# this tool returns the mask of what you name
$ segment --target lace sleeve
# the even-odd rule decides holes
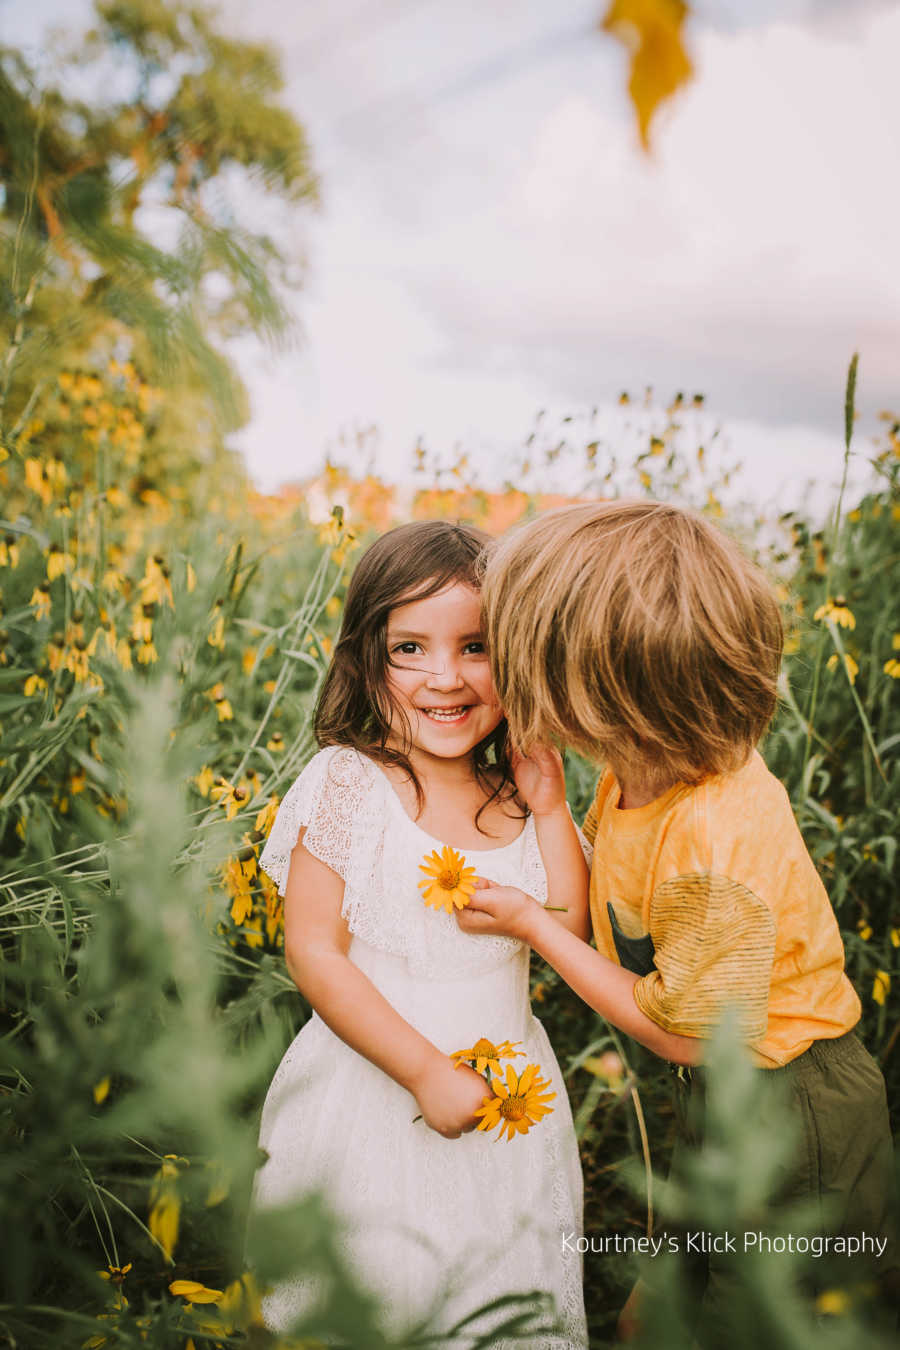
[[[284,896],[292,852],[297,843],[300,829],[305,827],[304,845],[308,851],[347,881],[351,864],[354,821],[360,821],[364,797],[369,787],[370,767],[354,751],[341,747],[330,747],[315,755],[286,794],[281,804],[260,859],[260,866],[277,886],[280,895]]]

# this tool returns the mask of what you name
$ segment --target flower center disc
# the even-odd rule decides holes
[[[497,1049],[488,1039],[482,1038],[475,1043],[473,1049],[474,1057],[484,1057],[495,1058],[499,1055]]]
[[[449,890],[455,889],[459,885],[460,875],[459,871],[452,871],[448,869],[441,872],[437,877],[438,884],[442,889]]]
[[[511,1096],[504,1099],[500,1108],[500,1113],[504,1118],[512,1120],[521,1120],[526,1114],[525,1099],[519,1096]]]

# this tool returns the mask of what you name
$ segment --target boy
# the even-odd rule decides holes
[[[527,748],[555,738],[606,764],[583,829],[595,847],[590,897],[597,951],[577,939],[522,892],[491,886],[478,890],[458,920],[467,931],[513,934],[528,942],[599,1014],[670,1061],[689,1066],[702,1060],[703,1043],[726,1005],[735,1007],[755,1065],[787,1080],[805,1135],[785,1191],[791,1198],[828,1196],[840,1204],[838,1231],[888,1235],[892,1230],[893,1165],[884,1084],[877,1066],[851,1031],[860,1017],[860,1001],[846,976],[841,938],[832,907],[796,825],[786,791],[767,769],[755,747],[774,712],[783,633],[778,604],[765,577],[724,534],[698,516],[666,504],[642,501],[591,503],[548,513],[503,541],[486,561],[483,602],[495,684],[515,744]],[[710,1265],[703,1314],[713,1324],[727,1284]],[[532,760],[546,775],[560,774],[553,756],[535,749]],[[688,1072],[678,1090],[694,1097],[702,1091],[702,1075]],[[878,1269],[892,1270],[896,1256],[889,1247]]]

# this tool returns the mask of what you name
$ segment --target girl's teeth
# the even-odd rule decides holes
[[[435,720],[452,721],[459,720],[469,710],[465,707],[449,710],[426,709],[426,714]]]

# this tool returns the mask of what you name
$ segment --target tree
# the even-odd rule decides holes
[[[127,480],[137,498],[150,489],[167,493],[177,483],[188,498],[209,465],[235,473],[224,438],[247,417],[243,389],[220,343],[249,330],[276,341],[289,326],[280,296],[294,272],[258,221],[272,203],[315,203],[317,186],[303,129],[277,99],[282,83],[276,57],[264,46],[232,41],[219,33],[206,6],[164,0],[96,0],[96,26],[62,61],[56,85],[41,85],[16,51],[0,52],[0,252],[2,256],[0,392],[0,455],[13,510],[28,508],[24,464],[36,455],[44,470],[56,459],[66,464],[69,479],[102,487]],[[87,87],[100,92],[88,103],[73,91]],[[140,420],[144,434],[127,430]]]

